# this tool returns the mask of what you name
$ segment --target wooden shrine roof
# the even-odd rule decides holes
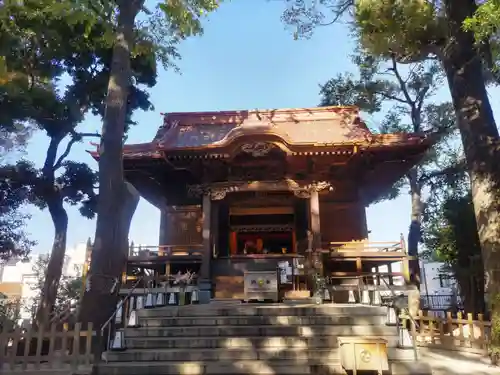
[[[289,178],[301,180],[327,180],[348,181],[350,176],[362,174],[363,196],[364,202],[372,202],[391,186],[419,161],[434,141],[434,137],[424,134],[373,134],[361,119],[357,107],[320,107],[312,108],[241,111],[172,113],[164,114],[164,123],[150,143],[124,145],[124,167],[128,180],[138,188],[141,194],[153,204],[158,205],[163,196],[178,197],[179,201],[184,203],[187,185],[233,180],[262,180],[258,175],[264,175],[266,180]],[[100,154],[98,148],[90,154],[97,160]],[[252,165],[245,164],[249,155]]]
[[[240,149],[234,144],[245,144],[259,142],[272,142],[288,154],[305,154],[316,151],[331,150],[336,147],[356,145],[362,149],[384,149],[404,146],[425,151],[432,142],[425,135],[415,134],[373,134],[361,119],[357,107],[318,107],[312,108],[238,111],[169,113],[164,115],[164,122],[151,142],[139,144],[124,145],[124,159],[167,158],[180,153],[194,157],[223,157]],[[98,149],[91,152],[92,156],[98,158]]]

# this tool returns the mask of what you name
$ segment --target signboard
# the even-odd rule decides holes
[[[278,286],[277,271],[246,271],[244,275],[244,283],[245,301],[256,300],[260,301],[269,300],[278,301]]]

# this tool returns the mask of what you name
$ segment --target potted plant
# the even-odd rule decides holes
[[[326,287],[326,279],[318,273],[313,274],[314,284],[313,297],[316,304],[321,304],[323,301],[324,291]]]
[[[196,273],[189,271],[183,274],[180,270],[174,277],[174,281],[173,282],[174,286],[178,286],[179,288],[179,293],[178,304],[181,305],[185,305],[186,303],[186,290],[187,286],[191,284]]]

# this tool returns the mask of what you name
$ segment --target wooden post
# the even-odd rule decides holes
[[[388,269],[388,282],[390,286],[394,285],[394,280],[392,275],[393,273],[392,267],[392,263],[388,263],[387,265]]]
[[[211,240],[211,199],[209,194],[205,194],[203,197],[202,209],[203,217],[202,238],[203,250],[203,255],[202,262],[200,270],[200,279],[208,280],[210,276]]]
[[[168,216],[167,207],[162,207],[161,210],[160,222],[159,233],[159,245],[166,245],[167,232],[168,228]]]
[[[216,201],[217,202],[211,202],[211,229],[212,227],[211,236],[212,239],[211,244],[211,253],[215,259],[219,253],[218,245],[219,247],[219,216],[220,202]]]
[[[310,226],[313,237],[312,249],[313,251],[321,247],[320,221],[319,200],[319,194],[316,190],[312,190],[310,194],[309,207],[310,222]]]
[[[230,231],[229,234],[229,241],[230,255],[234,255],[237,254],[237,235],[235,231]]]

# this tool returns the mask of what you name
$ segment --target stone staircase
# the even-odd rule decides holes
[[[126,351],[109,351],[103,354],[104,362],[97,366],[99,375],[224,375],[242,374],[253,375],[289,375],[316,374],[321,375],[344,374],[340,361],[338,337],[352,336],[365,337],[379,337],[387,340],[388,355],[393,374],[426,373],[411,371],[414,351],[397,349],[398,339],[396,327],[386,325],[386,309],[382,307],[355,305],[262,305],[213,302],[207,305],[196,305],[177,307],[163,307],[138,311],[140,328],[125,328]]]

